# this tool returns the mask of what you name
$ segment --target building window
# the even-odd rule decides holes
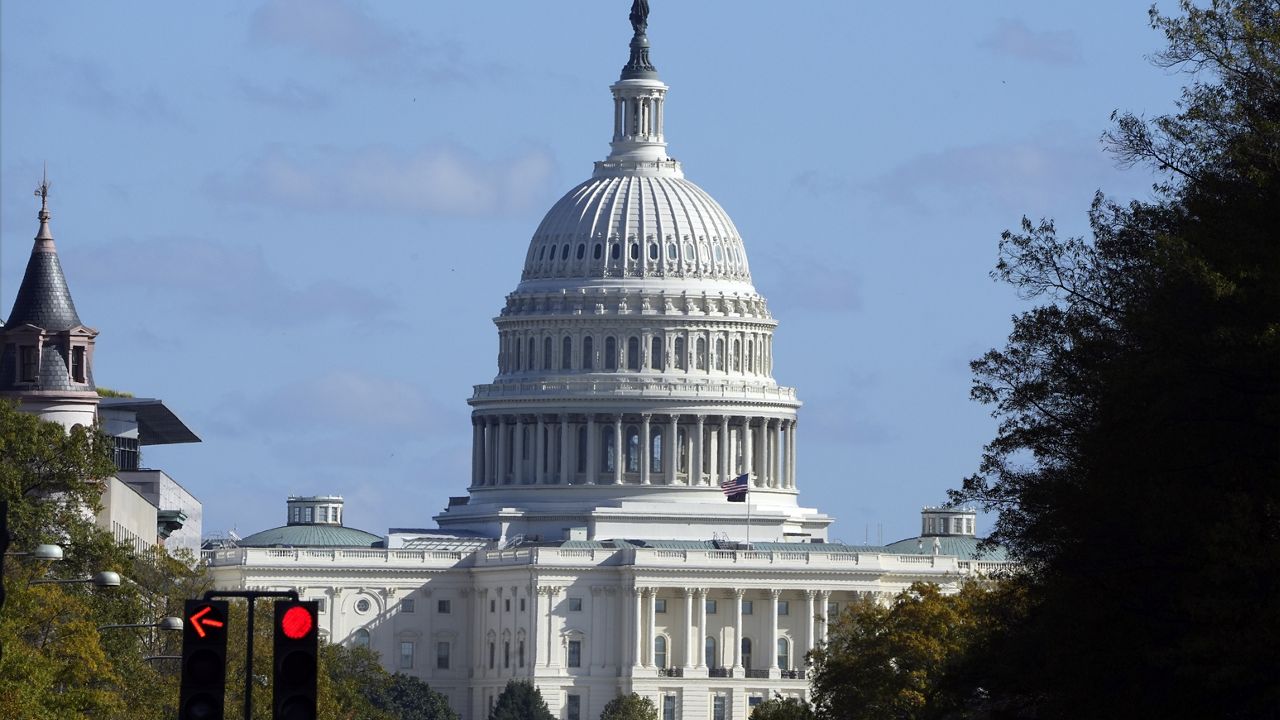
[[[327,611],[327,598],[316,598],[314,602],[317,602],[317,611],[322,613]]]
[[[543,345],[543,369],[548,370],[552,368],[552,363],[553,359],[552,354],[552,339],[549,337],[545,337]]]
[[[626,452],[625,459],[625,472],[639,472],[640,446],[640,441],[638,429],[634,426],[628,426],[626,430],[625,441]]]
[[[662,614],[667,613],[667,599],[658,598],[654,600],[655,604],[655,613]]]
[[[572,338],[568,336],[564,336],[562,343],[561,364],[561,369],[570,369],[572,362]]]
[[[748,699],[748,708],[753,709],[758,705],[760,705],[763,701],[763,697],[759,695],[751,695]],[[749,717],[751,713],[749,711],[748,715]]]
[[[363,628],[359,628],[352,634],[352,646],[360,648],[368,648],[370,644],[370,634],[368,630]]]
[[[582,611],[582,598],[574,597],[567,598],[568,607],[568,611],[573,612],[578,612]]]
[[[618,366],[617,351],[617,342],[615,337],[608,337],[605,341],[605,370],[616,370]]]
[[[587,446],[588,434],[585,424],[578,427],[577,440],[577,472],[582,473],[586,473],[587,453]]]
[[[511,612],[511,599],[507,597],[504,601],[504,612]]]
[[[400,655],[398,668],[402,669],[412,669],[414,666],[414,643],[410,641],[405,641],[400,643]]]
[[[712,710],[712,720],[727,720],[727,700],[726,695],[718,694],[713,697],[712,701],[713,705]]]
[[[72,348],[71,357],[71,372],[72,380],[78,383],[82,383],[86,382],[86,348],[83,346],[77,346]]]
[[[490,599],[489,610],[490,613],[496,613],[496,599]]]
[[[667,668],[667,637],[659,635],[654,638],[654,661],[656,666],[660,668]]]
[[[605,472],[613,472],[616,466],[616,454],[617,450],[614,433],[614,429],[609,427],[605,427],[601,429],[601,447],[604,451],[601,458],[601,470]]]
[[[496,642],[490,641],[488,644],[488,669],[495,669],[496,646]]]
[[[708,370],[707,359],[707,340],[703,337],[699,337],[696,342],[695,363],[696,370]]]
[[[441,641],[437,643],[436,664],[436,669],[449,669],[450,665],[450,642]]]
[[[790,669],[790,663],[789,642],[784,638],[777,639],[777,656],[778,666],[785,670]]]
[[[535,366],[535,352],[536,344],[534,338],[528,338],[528,350],[526,360],[526,370],[533,370]]]
[[[366,598],[359,598],[355,604],[355,610],[359,613],[368,613],[372,606],[370,601]]]
[[[715,346],[715,369],[719,371],[725,371],[725,341],[721,338],[717,338]]]
[[[566,720],[581,720],[581,708],[580,695],[574,694],[569,694],[566,698]]]
[[[504,641],[504,657],[503,668],[510,668],[511,654],[511,645],[510,641]]]
[[[687,363],[686,342],[684,337],[677,337],[674,342],[674,360],[676,368],[682,370],[687,369]]]
[[[577,668],[581,667],[581,641],[577,640],[570,640],[568,643],[567,666],[571,668]]]
[[[641,361],[640,351],[639,338],[633,336],[628,340],[627,357],[627,369],[637,372],[640,368],[640,359]]]
[[[400,604],[400,611],[403,613],[407,613],[411,614],[415,612],[415,600],[406,598],[402,600]]]
[[[742,666],[747,669],[751,669],[752,667],[751,657],[752,653],[752,642],[750,638],[744,637],[741,642]]]
[[[707,636],[705,640],[704,653],[704,658],[706,667],[711,668],[718,668],[719,664],[716,649],[716,639],[712,636]]]
[[[519,640],[518,643],[518,667],[523,668],[525,665],[525,650],[526,646],[524,640]]]
[[[838,603],[834,602],[829,602],[827,605],[827,618],[829,622],[834,621],[838,615],[839,609]]]
[[[650,367],[651,369],[660,371],[664,369],[663,354],[663,341],[661,337],[656,337],[651,340],[651,350]]]
[[[602,243],[596,243],[593,248],[593,259],[599,260],[602,256]]]
[[[139,442],[137,438],[113,437],[114,451],[114,462],[118,470],[125,471],[133,471],[138,469],[140,462]],[[294,508],[295,513],[299,508]]]
[[[659,256],[659,249],[657,243],[649,243],[649,260],[657,260]]]
[[[593,338],[589,336],[583,339],[582,348],[582,356],[581,367],[588,370],[593,369],[594,365],[593,354]]]
[[[742,370],[741,349],[741,341],[735,338],[732,348],[732,368],[735,372],[739,372]]]
[[[708,598],[705,602],[705,608],[707,614],[716,614],[717,610],[717,600]]]
[[[777,604],[779,616],[785,616],[789,615],[789,602],[785,600],[779,600]]]
[[[579,243],[576,252],[576,259],[581,261],[584,257],[585,253],[585,243]]]
[[[438,600],[437,605],[437,612],[440,614],[451,614],[451,600]]]
[[[20,350],[21,359],[20,376],[20,382],[36,382],[38,377],[39,349],[35,346],[22,346]]]
[[[664,694],[662,700],[662,720],[676,720],[676,696],[673,694]]]
[[[742,604],[742,611],[743,615],[753,615],[753,601],[744,599],[741,604]]]
[[[526,612],[526,598],[519,598],[519,608],[520,612]]]
[[[303,523],[313,523],[313,507],[305,507],[304,510],[304,518]]]
[[[663,431],[659,428],[652,429],[652,435],[650,443],[650,470],[656,472],[663,472]]]

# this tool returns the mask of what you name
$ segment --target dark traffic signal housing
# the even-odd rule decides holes
[[[187,600],[185,604],[179,711],[179,720],[219,720],[223,719],[226,664],[228,602],[215,600]]]
[[[297,601],[286,600],[274,602],[274,646],[273,719],[278,720],[315,720],[317,711],[318,622],[318,603],[314,601]]]

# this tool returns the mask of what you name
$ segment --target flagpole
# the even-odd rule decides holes
[[[747,479],[746,501],[747,505],[747,522],[746,537],[747,551],[751,550],[750,536],[751,524],[751,505],[750,494],[751,478],[749,473]]]

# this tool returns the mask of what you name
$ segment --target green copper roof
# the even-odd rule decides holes
[[[1003,547],[998,546],[979,552],[978,547],[982,540],[971,536],[938,536],[939,550],[937,554],[953,556],[968,560],[1004,561],[1008,559]],[[885,551],[897,554],[914,554],[933,555],[934,536],[911,538],[898,541],[885,546]]]
[[[382,537],[357,529],[334,525],[312,524],[297,524],[274,528],[255,533],[238,541],[237,545],[241,547],[368,547],[381,545],[383,541]]]

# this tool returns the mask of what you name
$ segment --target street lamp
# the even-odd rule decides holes
[[[40,544],[35,547],[35,549],[29,552],[6,552],[5,554],[9,556],[23,556],[30,557],[37,560],[50,561],[59,561],[63,559],[63,551],[61,547],[55,544]]]
[[[99,588],[114,588],[119,587],[121,583],[121,579],[118,573],[111,571],[100,571],[89,577],[83,578],[57,579],[43,579],[30,581],[29,585],[48,584],[61,584],[90,583]]]
[[[116,624],[103,625],[98,627],[99,631],[107,629],[124,628],[156,628],[161,630],[180,631],[183,629],[183,622],[181,618],[169,616],[161,618],[158,622],[154,623]]]

